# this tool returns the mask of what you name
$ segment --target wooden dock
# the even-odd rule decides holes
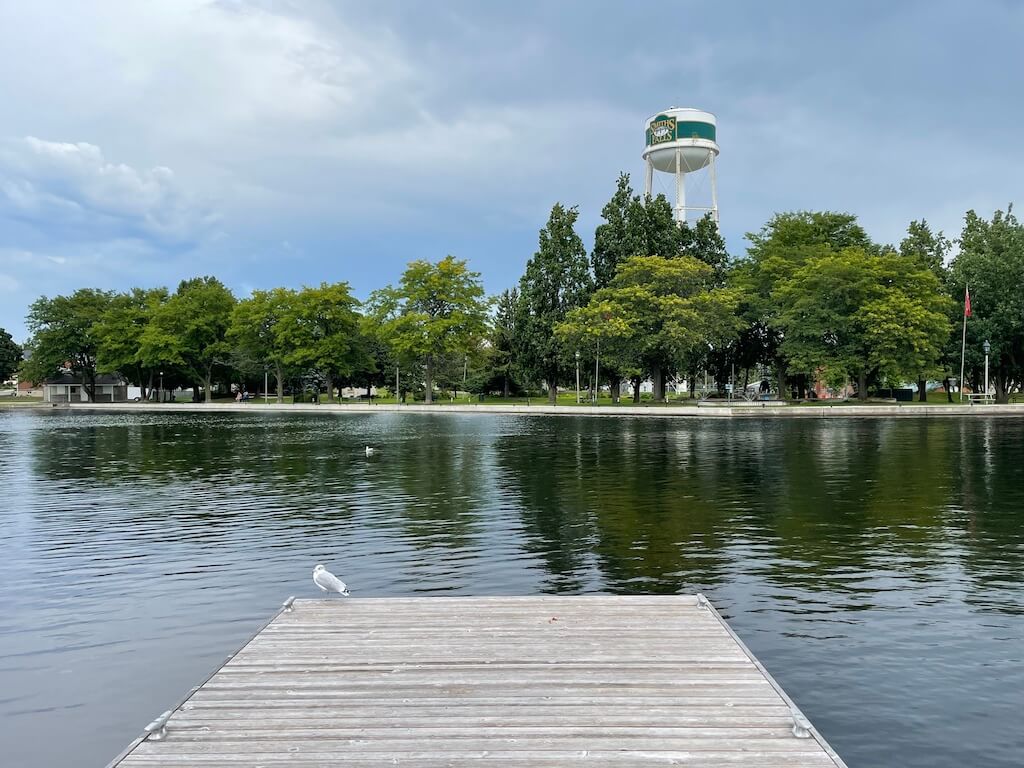
[[[760,768],[844,768],[844,764],[703,596],[540,596],[530,597],[292,600],[248,643],[174,709],[156,721],[110,765],[127,768],[318,767],[375,768],[394,765],[427,768],[491,765],[501,768],[553,767],[581,763],[603,766],[756,766]]]

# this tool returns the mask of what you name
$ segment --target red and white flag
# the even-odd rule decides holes
[[[971,301],[969,291],[969,287],[965,287],[964,317],[972,317],[972,312]]]

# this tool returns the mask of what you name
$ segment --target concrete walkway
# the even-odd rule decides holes
[[[906,405],[899,404],[787,406],[753,403],[743,405],[687,406],[641,406],[625,405],[607,406],[483,404],[406,405],[357,403],[339,404],[210,403],[174,403],[58,404],[52,407],[94,411],[189,413],[314,413],[335,415],[377,413],[432,414],[494,414],[678,418],[808,418],[815,419],[881,417],[988,417],[997,416],[1024,417],[1024,404],[1002,405]]]

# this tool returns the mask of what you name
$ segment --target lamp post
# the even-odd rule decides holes
[[[577,349],[574,354],[576,365],[576,401],[579,405],[581,401],[580,380],[580,353]]]
[[[598,336],[597,341],[595,363],[594,397],[593,401],[595,406],[598,404],[599,382],[599,371],[600,349],[600,336]]]
[[[396,363],[395,378],[395,391],[396,405],[400,404],[400,393],[399,364]]]
[[[983,347],[985,355],[985,370],[984,387],[985,385],[984,393],[987,397],[989,393],[989,355],[991,347],[989,340],[985,340],[983,343]]]
[[[264,371],[265,375],[264,380],[264,391],[265,405],[269,405],[269,398],[268,385],[269,381],[268,374],[268,368],[264,365]]]
[[[164,372],[161,370],[159,373],[160,378],[159,395],[159,401],[164,403],[164,391],[163,380]]]

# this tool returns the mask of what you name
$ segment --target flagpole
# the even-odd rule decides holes
[[[966,302],[968,301],[969,293],[969,284],[965,286],[965,305],[963,313],[962,347],[961,358],[961,364],[959,384],[959,399],[962,404],[963,398],[964,376],[965,353],[966,339],[967,306]]]

